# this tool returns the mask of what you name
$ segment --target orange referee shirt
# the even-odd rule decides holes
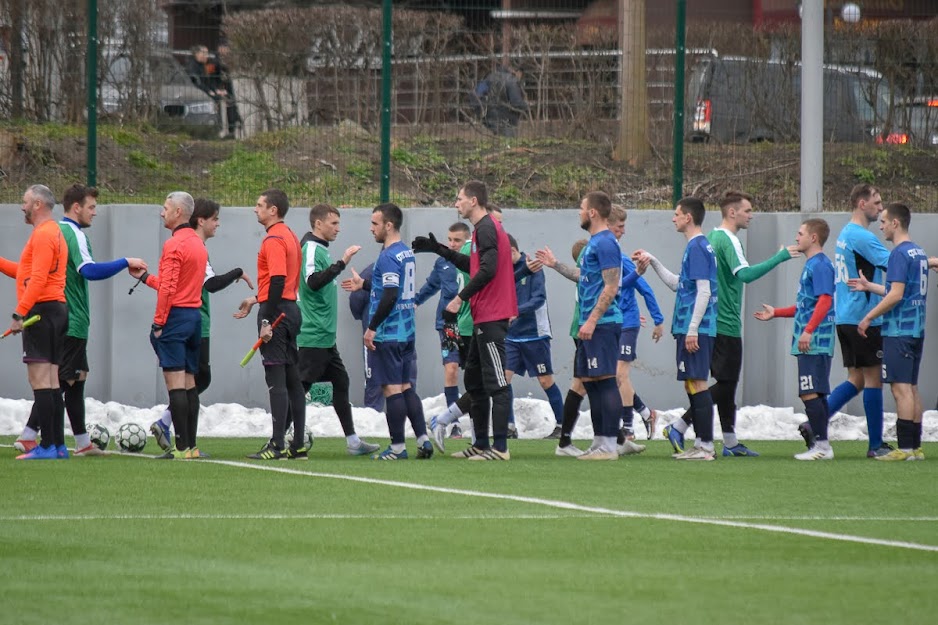
[[[150,275],[147,279],[147,285],[157,290],[157,304],[153,323],[160,326],[165,325],[171,308],[201,308],[201,296],[208,256],[206,247],[201,239],[191,226],[184,224],[175,229],[171,238],[164,243],[157,276]]]
[[[65,284],[67,260],[67,245],[56,220],[51,219],[34,228],[32,233],[22,252],[19,263],[15,263],[6,259],[0,259],[0,271],[16,280],[17,298],[16,314],[25,316],[36,303],[51,301],[65,302]]]
[[[290,228],[283,222],[278,222],[267,229],[267,235],[262,242],[257,261],[258,273],[258,287],[257,298],[258,302],[265,302],[268,298],[271,276],[286,276],[282,299],[295,301],[297,297],[302,260],[302,254],[299,240]]]

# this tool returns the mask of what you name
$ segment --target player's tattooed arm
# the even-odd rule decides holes
[[[535,256],[537,260],[544,266],[551,267],[563,276],[576,283],[579,279],[580,271],[579,267],[574,267],[558,262],[555,256],[550,248],[545,246],[544,248],[536,251]]]
[[[578,337],[582,340],[591,340],[597,324],[611,304],[615,301],[619,287],[621,272],[621,266],[617,267],[606,269],[602,271],[603,283],[603,289],[600,294],[594,307],[585,323],[582,324],[578,333]]]

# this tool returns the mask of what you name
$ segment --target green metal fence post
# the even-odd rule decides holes
[[[686,35],[686,0],[677,0],[675,51],[674,107],[673,150],[672,175],[672,204],[676,205],[683,195],[683,157],[684,135],[685,100],[684,82],[685,77]]]
[[[87,186],[96,186],[97,128],[97,61],[98,51],[97,28],[97,19],[98,13],[97,0],[88,0],[88,51],[86,60],[87,82],[87,157]]]
[[[382,71],[381,112],[380,120],[381,132],[381,158],[380,199],[382,203],[388,202],[390,195],[390,150],[391,128],[391,80],[392,24],[392,0],[383,0],[383,28]]]

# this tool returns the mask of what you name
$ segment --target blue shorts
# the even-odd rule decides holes
[[[710,370],[714,341],[714,337],[707,335],[698,335],[699,350],[693,353],[688,352],[685,346],[686,335],[679,334],[674,337],[676,341],[677,380],[681,381],[690,380],[708,380],[710,376]]]
[[[883,355],[882,376],[883,382],[917,385],[920,366],[922,358],[924,341],[924,337],[883,337]]]
[[[506,357],[506,369],[518,375],[526,375],[530,377],[535,377],[547,375],[552,375],[551,353],[550,338],[546,337],[535,340],[515,342],[507,339],[505,343]]]
[[[796,356],[798,365],[798,390],[799,396],[815,393],[822,396],[830,395],[830,387],[829,380],[832,358],[826,355],[814,355],[800,354]]]
[[[184,371],[193,375],[199,373],[201,337],[201,316],[198,308],[184,308],[172,307],[159,337],[155,337],[151,328],[150,339],[151,343],[158,358],[160,367],[165,371]]]
[[[587,340],[580,339],[576,350],[574,369],[574,376],[580,378],[589,378],[609,376],[615,376],[617,367],[617,357],[619,349],[619,335],[622,327],[616,323],[605,323],[597,325],[591,339]]]
[[[382,386],[409,384],[411,380],[411,371],[416,362],[414,341],[404,342],[389,341],[385,342],[375,342],[376,349],[371,354],[370,370],[368,372],[370,380]]]
[[[461,364],[460,349],[450,350],[444,347],[447,343],[444,332],[443,330],[439,330],[442,362],[445,365],[451,363]]]
[[[637,354],[636,350],[639,328],[622,328],[620,335],[618,361],[631,362],[635,360]]]

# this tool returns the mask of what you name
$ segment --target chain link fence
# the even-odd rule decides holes
[[[419,0],[393,4],[390,198],[404,205],[450,204],[459,183],[471,177],[487,180],[501,206],[570,207],[587,189],[604,188],[632,206],[669,206],[672,193],[676,2],[646,4],[616,0],[454,0],[446,4]],[[249,205],[268,186],[283,187],[297,205],[370,206],[380,201],[381,149],[382,12],[379,3],[336,4],[135,0],[98,0],[98,183],[105,201],[161,201],[169,189],[184,188],[227,204]],[[732,187],[753,193],[764,210],[798,210],[800,115],[800,25],[794,0],[691,2],[686,27],[683,193],[711,198]],[[849,188],[858,181],[878,184],[887,199],[902,199],[918,209],[934,210],[936,194],[933,182],[938,144],[938,9],[933,2],[867,3],[866,16],[835,0],[826,3],[824,129],[826,209],[842,209]],[[43,182],[57,189],[85,176],[87,107],[87,0],[0,0],[0,119],[0,166],[0,200],[16,201],[27,183]]]

